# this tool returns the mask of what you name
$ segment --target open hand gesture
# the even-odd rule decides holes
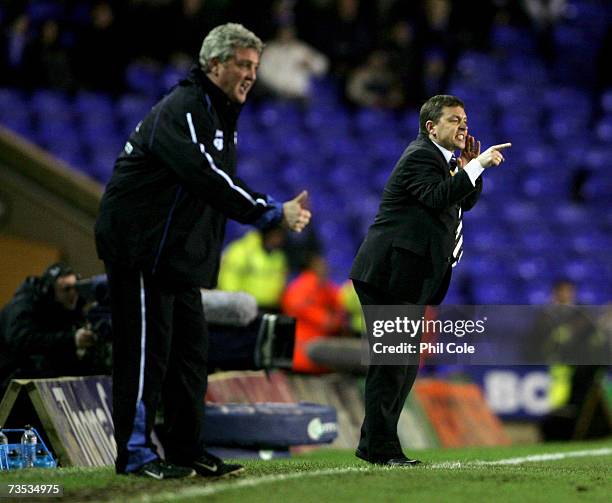
[[[475,136],[468,135],[466,141],[465,147],[462,151],[457,163],[459,168],[463,168],[472,160],[480,155],[481,144],[480,141],[476,141]]]

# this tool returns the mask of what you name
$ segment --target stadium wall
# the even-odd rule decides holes
[[[31,143],[5,129],[0,126],[0,237],[4,238],[0,242],[7,245],[0,248],[3,266],[16,274],[1,274],[0,305],[7,301],[6,292],[13,292],[26,274],[39,274],[48,263],[38,264],[48,257],[51,261],[58,256],[67,262],[84,276],[103,272],[103,265],[97,258],[94,245],[93,228],[103,187],[96,182],[77,172]],[[37,255],[38,259],[33,259],[28,249],[49,249],[48,255]]]

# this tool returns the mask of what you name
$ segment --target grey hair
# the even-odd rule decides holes
[[[234,55],[234,51],[238,48],[251,48],[256,50],[260,54],[262,53],[264,46],[263,42],[252,32],[239,23],[227,23],[216,27],[210,31],[204,40],[199,55],[199,62],[202,69],[207,73],[210,69],[210,62],[213,58],[217,58],[222,62],[226,61]]]

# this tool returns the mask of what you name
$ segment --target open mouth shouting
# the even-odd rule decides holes
[[[459,132],[456,136],[456,140],[460,147],[460,148],[464,148],[467,137],[467,133],[463,132]]]

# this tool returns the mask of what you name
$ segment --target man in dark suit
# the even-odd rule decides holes
[[[487,167],[499,165],[504,159],[501,151],[512,144],[494,145],[481,154],[479,142],[469,135],[464,104],[458,97],[439,94],[429,99],[420,110],[420,129],[418,137],[405,150],[386,184],[377,216],[357,254],[350,275],[362,305],[414,305],[421,306],[441,304],[449,286],[453,267],[457,265],[463,252],[463,235],[462,214],[475,205],[482,189],[482,173]],[[401,410],[418,372],[418,362],[405,365],[370,365],[366,379],[365,414],[357,456],[372,463],[399,466],[418,464],[417,460],[407,459],[402,452],[397,433],[397,425]],[[462,153],[457,160],[454,153],[457,149]]]

